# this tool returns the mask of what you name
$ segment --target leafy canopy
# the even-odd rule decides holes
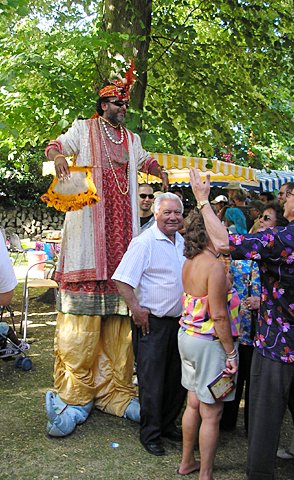
[[[137,59],[138,64],[147,64],[148,79],[143,112],[133,103],[129,123],[130,128],[138,124],[138,116],[142,122],[141,134],[144,145],[148,150],[206,156],[229,154],[237,163],[250,164],[259,168],[294,167],[292,138],[293,124],[293,105],[291,90],[293,76],[292,59],[293,46],[292,3],[288,0],[256,1],[226,0],[207,2],[203,0],[159,0],[153,3],[151,37],[147,57]],[[44,145],[69,126],[76,117],[90,117],[95,109],[97,87],[110,69],[118,52],[128,60],[132,55],[132,47],[137,41],[143,44],[149,39],[129,31],[112,30],[111,25],[118,25],[117,0],[112,0],[114,21],[105,25],[103,13],[104,2],[55,0],[1,0],[0,67],[0,167],[7,171],[28,172],[31,165],[41,164]],[[119,12],[121,24],[126,25],[121,15],[129,15],[135,25],[137,12],[146,5],[144,0],[128,0]]]

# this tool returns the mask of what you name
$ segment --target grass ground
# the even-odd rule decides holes
[[[138,439],[138,425],[132,422],[95,411],[90,416],[87,423],[77,428],[72,436],[62,439],[52,439],[45,434],[46,420],[44,405],[44,393],[52,386],[54,321],[55,317],[54,307],[43,304],[31,299],[29,309],[30,313],[28,331],[28,339],[31,344],[30,355],[33,362],[33,370],[25,372],[14,368],[14,362],[0,362],[1,416],[1,460],[0,479],[60,480],[167,480],[181,478],[176,473],[176,468],[180,460],[181,452],[180,446],[166,442],[167,455],[163,457],[155,457],[147,453],[141,446]],[[215,466],[215,480],[245,480],[247,440],[242,427],[241,410],[237,430],[232,433],[221,433]],[[294,461],[286,461],[278,460],[278,479],[294,480]],[[286,447],[290,439],[292,424],[287,413],[282,434],[282,444]],[[13,303],[15,312],[19,314],[21,302],[21,285],[18,285]],[[34,291],[29,298],[38,296],[42,292]],[[111,448],[112,441],[118,443],[118,448]],[[198,479],[198,475],[193,474],[186,478]]]

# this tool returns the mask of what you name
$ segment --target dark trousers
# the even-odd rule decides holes
[[[224,407],[220,425],[221,429],[226,430],[230,430],[236,427],[239,408],[240,402],[242,398],[243,390],[245,384],[245,395],[244,418],[244,423],[245,429],[248,433],[249,400],[250,374],[253,350],[253,346],[239,344],[239,364],[235,398],[233,401],[228,402],[224,402]]]
[[[294,377],[293,379],[290,386],[289,398],[288,403],[288,407],[292,416],[293,423],[294,425]]]
[[[174,428],[175,421],[180,413],[186,396],[186,391],[181,384],[181,361],[178,349],[177,335],[179,328],[179,318],[167,317],[160,318],[150,315],[149,317],[150,331],[149,335],[143,336],[141,330],[133,325],[134,341],[137,342],[137,371],[139,387],[140,413],[141,418],[140,425],[140,438],[143,443],[148,443],[160,440],[160,435]]]
[[[289,397],[290,386],[294,378],[294,364],[286,364],[266,358],[261,355],[254,349],[252,361],[249,401],[249,424],[248,447],[248,459],[247,472],[249,480],[275,480],[275,464],[281,426]]]

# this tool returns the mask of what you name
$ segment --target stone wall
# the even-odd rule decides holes
[[[13,208],[8,208],[0,207],[0,227],[3,227],[7,233],[12,232],[18,234],[20,238],[29,238],[32,240],[37,236],[41,235],[44,230],[59,230],[63,227],[64,215],[62,212],[58,212],[53,209],[38,208],[32,209],[19,207]]]

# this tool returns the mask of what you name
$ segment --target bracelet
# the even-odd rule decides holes
[[[228,357],[227,359],[228,361],[232,361],[238,358],[238,355],[237,354],[231,357]]]
[[[61,154],[57,154],[54,158],[53,162],[54,161],[55,162],[57,158],[61,157],[65,159],[66,158],[65,155]]]
[[[226,356],[230,356],[237,353],[235,348],[233,348],[233,350],[229,353],[226,352]]]

